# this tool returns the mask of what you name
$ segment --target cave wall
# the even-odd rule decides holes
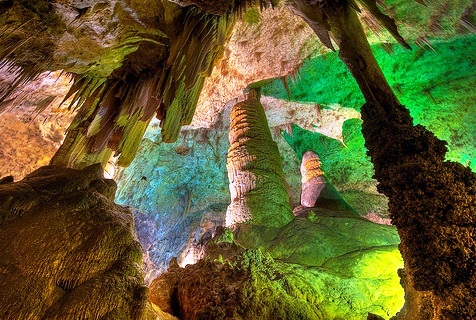
[[[141,248],[134,234],[132,212],[114,203],[115,181],[103,178],[103,171],[100,165],[95,165],[80,171],[49,166],[42,167],[18,182],[1,181],[0,189],[0,318],[7,319],[173,319],[150,303],[148,289],[145,285],[141,268]]]
[[[393,44],[392,54],[378,46],[374,46],[373,50],[390,84],[395,91],[399,100],[407,105],[416,123],[424,125],[438,137],[448,142],[448,152],[445,159],[455,161],[476,170],[476,150],[473,143],[476,125],[471,114],[476,102],[471,90],[466,89],[475,86],[476,72],[474,55],[470,54],[476,51],[473,35],[464,35],[445,40],[432,40],[431,45],[434,50],[413,45],[413,50],[409,51]],[[363,214],[367,211],[372,211],[385,216],[386,199],[376,192],[372,166],[367,155],[362,134],[360,117],[358,114],[342,124],[342,141],[328,138],[315,130],[293,126],[292,134],[285,134],[285,138],[299,156],[311,148],[320,155],[327,176],[350,204]],[[360,91],[348,72],[333,52],[328,55],[309,60],[301,68],[301,77],[289,84],[291,101],[302,101],[319,104],[322,109],[327,109],[332,102],[358,111],[363,101]],[[281,99],[287,98],[287,93],[280,80],[263,87],[263,93]],[[327,72],[330,64],[337,74]]]

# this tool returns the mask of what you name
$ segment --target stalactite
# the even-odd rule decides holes
[[[224,0],[220,1],[208,0],[169,0],[183,6],[188,6],[193,4],[197,6],[205,12],[215,15],[221,16],[227,14],[233,14],[241,16],[242,13],[247,10],[248,7],[255,6],[259,6],[261,10],[271,7],[273,8],[279,4],[279,0]]]
[[[70,166],[78,168],[91,164],[85,159],[99,160],[94,155],[104,154],[100,157],[104,166],[107,161],[104,151],[108,149],[119,157],[118,164],[128,166],[134,157],[143,134],[154,113],[161,120],[162,138],[164,142],[174,142],[178,137],[182,125],[190,124],[206,77],[211,73],[214,65],[223,53],[225,42],[230,33],[234,22],[234,18],[213,16],[202,12],[196,8],[187,8],[184,25],[177,37],[171,40],[168,55],[163,65],[151,70],[143,71],[138,75],[126,68],[116,71],[110,79],[95,79],[85,75],[78,75],[66,98],[75,94],[72,103],[80,110],[69,130],[77,130],[68,136],[66,142],[52,160],[52,164]],[[85,139],[79,136],[85,134]]]
[[[280,155],[276,144],[272,139],[264,110],[257,97],[251,96],[257,89],[252,89],[246,101],[236,104],[232,109],[229,135],[230,145],[228,152],[227,167],[230,184],[231,202],[227,210],[226,219],[226,225],[231,226],[241,223],[281,227],[292,221],[293,217],[285,185],[284,176]]]
[[[140,42],[138,50],[126,56],[123,65],[106,78],[98,78],[87,73],[75,75],[73,85],[64,100],[73,97],[70,107],[78,108],[78,115],[68,130],[75,131],[69,133],[65,143],[53,158],[52,163],[80,168],[100,158],[102,162],[107,161],[105,154],[114,152],[117,157],[124,153],[120,162],[124,165],[129,163],[134,156],[133,152],[136,148],[147,125],[155,113],[161,121],[163,141],[172,142],[177,139],[182,125],[190,124],[206,77],[210,74],[216,62],[223,54],[225,42],[230,34],[235,20],[235,14],[220,16],[205,13],[196,6],[185,8],[167,22],[170,26],[179,25],[173,32],[157,31],[161,39],[153,42],[146,38],[135,40]],[[51,56],[47,54],[37,61],[29,61],[27,66],[15,56],[15,52],[31,47],[30,41],[37,41],[27,29],[38,25],[34,17],[26,16],[21,18],[16,17],[20,25],[12,30],[8,29],[0,37],[0,62],[5,67],[16,68],[16,79],[0,91],[0,106],[2,110],[6,108],[6,102],[18,86],[32,79],[47,68]],[[31,16],[42,15],[52,6],[38,7],[32,3]],[[49,32],[53,27],[48,21],[39,24]],[[152,53],[156,55],[149,58],[140,55]]]

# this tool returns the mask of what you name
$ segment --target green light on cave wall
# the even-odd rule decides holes
[[[431,42],[432,48],[422,48],[414,46],[412,51],[406,50],[397,45],[391,45],[393,52],[389,53],[378,45],[373,46],[373,51],[397,97],[410,111],[415,123],[424,125],[438,137],[448,142],[447,160],[459,162],[476,172],[476,146],[473,141],[476,136],[476,119],[474,115],[476,108],[476,97],[473,92],[476,85],[476,35],[452,39],[446,42],[437,41]],[[300,71],[300,76],[290,83],[290,101],[319,103],[323,106],[336,103],[346,107],[359,109],[364,100],[353,78],[335,53],[330,53],[324,56],[313,58],[304,63]],[[359,175],[361,180],[371,180],[372,172],[371,166],[364,163],[369,160],[365,154],[365,149],[358,125],[358,119],[343,127],[344,141],[349,150],[325,137],[296,127],[293,130],[294,136],[284,136],[299,155],[307,148],[320,152],[327,173],[333,182],[353,182]],[[263,87],[263,94],[283,99],[289,98],[280,80]]]

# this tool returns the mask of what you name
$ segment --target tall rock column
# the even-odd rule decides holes
[[[339,1],[323,0],[319,1],[295,0],[291,2],[296,13],[303,17],[327,46],[332,47],[329,31],[340,50],[338,55],[354,76],[366,100],[366,104],[361,109],[363,123],[362,130],[379,185],[378,190],[388,196],[392,223],[397,227],[401,240],[399,248],[405,263],[405,282],[411,285],[417,292],[425,295],[426,306],[422,306],[420,301],[408,301],[406,311],[416,311],[398,315],[400,319],[476,319],[476,204],[476,175],[468,168],[456,163],[445,161],[446,145],[421,125],[414,125],[408,110],[400,104],[389,86],[372,53],[355,11],[360,9],[354,1]],[[398,33],[395,22],[380,11],[374,0],[358,0],[403,46],[409,47]]]
[[[264,110],[259,100],[259,93],[253,89],[246,100],[235,105],[232,110],[231,115],[229,139],[230,145],[228,152],[227,167],[230,184],[231,202],[226,213],[226,225],[231,226],[241,223],[279,227],[283,226],[290,222],[293,218],[288,196],[285,185],[284,176],[280,155],[276,144],[272,139]]]

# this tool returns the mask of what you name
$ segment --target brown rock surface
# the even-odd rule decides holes
[[[140,266],[141,260],[140,246],[133,233],[133,219],[130,211],[113,203],[115,183],[102,177],[102,169],[98,164],[81,170],[61,169],[54,167],[42,167],[19,182],[0,184],[0,306],[0,319],[160,319],[166,316],[148,301],[148,290],[145,286]]]
[[[20,86],[9,102],[0,103],[0,176],[11,175],[18,181],[41,166],[48,164],[52,156],[64,139],[64,133],[73,116],[73,111],[68,109],[66,104],[59,106],[68,90],[70,79],[66,74],[57,72],[43,73],[36,79],[27,84]],[[8,87],[8,83],[15,74],[7,71],[7,68],[0,68],[0,87]]]

